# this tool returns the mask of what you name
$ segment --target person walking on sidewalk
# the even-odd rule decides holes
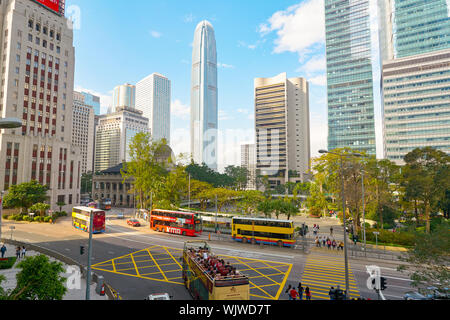
[[[306,287],[305,292],[306,300],[311,300],[311,292],[309,288],[310,287]]]
[[[21,252],[21,257],[24,258],[26,254],[26,250],[25,246],[23,246]]]
[[[1,258],[3,259],[5,254],[7,250],[6,246],[3,244],[2,245],[2,246],[0,250],[1,254]]]
[[[304,289],[301,284],[301,283],[300,281],[298,288],[299,301],[300,300],[304,299],[303,298]]]
[[[299,295],[297,291],[296,291],[294,287],[292,287],[290,291],[289,298],[291,300],[297,300]]]
[[[333,250],[336,249],[337,243],[335,239],[333,239],[332,244]]]
[[[333,234],[333,228],[331,225],[330,230],[330,236],[334,235]]]
[[[21,250],[19,246],[17,247],[16,248],[16,258],[19,259],[20,259],[21,254]]]
[[[288,295],[290,301],[291,299],[290,291],[292,287],[289,283],[288,287],[285,292],[285,293],[289,294]]]

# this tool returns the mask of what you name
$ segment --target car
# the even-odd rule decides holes
[[[151,294],[146,298],[143,300],[172,300],[173,296],[171,296],[167,293],[159,293],[155,294]]]
[[[427,287],[426,291],[426,297],[431,300],[446,300],[450,299],[450,293],[448,288],[443,288],[443,290],[439,291],[438,288],[434,287]]]
[[[139,227],[141,226],[139,220],[135,219],[128,219],[127,222],[128,225],[135,227]]]
[[[124,219],[125,218],[123,213],[118,213],[117,215],[117,219]]]
[[[403,296],[404,300],[430,300],[429,298],[417,292],[408,292]]]

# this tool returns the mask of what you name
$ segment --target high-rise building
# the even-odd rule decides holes
[[[170,141],[170,118],[171,96],[171,81],[159,73],[153,73],[136,84],[136,109],[143,111],[143,116],[149,119],[149,124],[152,136],[152,140],[156,141],[158,140],[165,139],[169,145]]]
[[[256,187],[256,145],[254,144],[245,144],[241,145],[241,167],[246,168],[248,171],[248,175],[247,179],[248,179],[246,188],[249,190],[254,190]]]
[[[84,96],[84,100],[85,104],[92,107],[94,111],[94,114],[97,116],[101,115],[101,108],[100,101],[100,97],[94,95],[86,92],[82,92],[80,93]]]
[[[95,172],[102,171],[115,166],[123,162],[127,162],[131,160],[129,152],[129,147],[131,142],[135,135],[141,132],[145,133],[149,132],[148,125],[148,119],[142,116],[142,111],[130,108],[119,107],[115,113],[104,115],[99,117],[96,129],[95,150],[95,161],[94,168]]]
[[[72,139],[72,144],[76,146],[80,147],[82,159],[81,168],[81,173],[84,174],[88,172],[92,172],[93,168],[94,128],[94,106],[90,104],[94,99],[95,96],[81,92],[73,91],[73,116]],[[86,99],[86,95],[90,97],[90,99]]]
[[[256,165],[257,169],[262,176],[268,176],[271,187],[289,182],[298,182],[307,180],[310,169],[310,132],[309,109],[309,83],[303,78],[293,78],[287,79],[286,72],[272,78],[258,78],[254,80],[255,92]]]
[[[327,76],[328,98],[328,147],[330,151],[334,149],[348,147],[356,150],[363,151],[370,155],[376,155],[375,115],[374,108],[374,87],[371,48],[372,41],[371,36],[369,0],[344,1],[340,0],[325,0],[326,43]]]
[[[192,60],[191,101],[191,155],[196,163],[200,164],[204,163],[213,170],[217,170],[218,148],[218,98],[217,75],[217,59],[215,33],[212,25],[207,21],[202,21],[197,25],[194,36]]]
[[[113,91],[113,103],[111,111],[113,113],[117,111],[119,107],[135,109],[136,89],[137,88],[133,85],[126,83],[128,84],[120,85],[116,86]]]
[[[68,20],[64,15],[65,6],[64,1],[5,0],[0,2],[0,34],[2,46],[0,48],[0,69],[2,73],[0,108],[0,117],[22,118],[23,124],[21,129],[1,131],[0,136],[0,190],[8,190],[11,186],[34,180],[49,187],[48,202],[53,210],[57,209],[57,201],[68,204],[62,208],[67,211],[80,202],[81,154],[79,148],[72,145],[74,71],[75,57],[73,43],[73,31]]]
[[[386,158],[401,165],[405,155],[416,148],[423,147],[432,147],[450,154],[450,19],[448,15],[449,9],[445,0],[401,0],[383,0],[379,2],[380,22],[380,47],[382,51],[382,74],[383,110],[384,118],[383,124],[384,150]]]

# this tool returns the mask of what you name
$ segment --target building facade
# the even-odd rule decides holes
[[[74,91],[73,94],[73,116],[72,139],[72,144],[80,148],[82,158],[81,169],[81,174],[93,171],[93,159],[94,137],[94,110],[93,106],[88,104],[92,99],[86,101],[85,94]]]
[[[49,6],[30,0],[8,0],[0,2],[0,35],[2,43],[0,65],[2,76],[0,106],[0,117],[12,117],[22,119],[22,128],[14,130],[2,130],[0,134],[0,190],[8,190],[10,186],[34,180],[49,187],[48,202],[53,210],[58,209],[57,202],[67,203],[62,209],[69,212],[80,200],[81,153],[79,148],[72,145],[74,69],[75,60],[73,42],[73,31],[64,15],[64,1],[59,1],[59,5]]]
[[[202,21],[197,25],[194,36],[192,60],[191,101],[191,155],[194,161],[199,164],[204,163],[213,170],[217,170],[218,148],[218,98],[217,75],[217,58],[215,34],[213,27],[208,21]]]
[[[122,85],[116,86],[113,91],[113,99],[111,113],[113,113],[117,111],[119,107],[133,109],[135,108],[136,92],[136,87],[133,85],[127,83]]]
[[[84,97],[85,104],[92,107],[94,111],[94,115],[98,116],[101,115],[101,108],[100,101],[100,97],[96,96],[86,92],[81,92],[81,93]]]
[[[142,116],[142,111],[134,109],[119,107],[117,112],[105,115],[99,117],[96,129],[95,150],[95,161],[94,168],[95,172],[102,171],[115,166],[123,162],[130,161],[129,148],[131,142],[135,135],[141,132],[148,133],[148,119]]]
[[[254,80],[255,90],[255,114],[256,148],[256,168],[261,176],[268,176],[271,188],[290,182],[296,182],[305,181],[310,170],[310,131],[309,108],[309,83],[303,78],[287,78],[286,72],[272,78],[258,78]]]
[[[376,145],[374,99],[374,88],[371,45],[372,41],[371,36],[369,0],[344,1],[340,0],[325,0],[326,45],[328,104],[328,147],[330,151],[334,149],[348,147],[359,151],[363,151],[370,155],[376,155]]]
[[[246,188],[249,190],[255,190],[256,188],[256,145],[254,144],[245,144],[241,145],[241,167],[246,168],[248,171],[248,180]]]
[[[383,58],[382,65],[383,84],[384,144],[386,158],[402,166],[404,156],[415,148],[428,147],[435,148],[450,154],[450,19],[448,15],[449,9],[445,0],[417,1],[410,1],[384,0],[379,2],[380,20],[380,25],[384,27],[380,31],[380,38]]]
[[[149,119],[149,124],[153,140],[156,141],[164,139],[170,144],[170,123],[171,93],[171,81],[159,73],[153,73],[136,84],[136,109],[143,111],[143,116]]]

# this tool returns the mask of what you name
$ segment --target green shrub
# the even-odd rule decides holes
[[[3,217],[3,219],[7,220],[11,217],[7,214],[4,214]]]
[[[394,232],[386,230],[378,230],[379,233],[378,238],[378,243],[381,244],[383,243],[388,244],[395,244],[403,246],[414,246],[415,240],[415,234],[408,232]],[[376,237],[373,233],[377,229],[370,229],[366,231],[366,237],[367,241],[376,242]],[[362,239],[362,235],[360,232],[359,239]]]
[[[40,221],[40,217],[38,216],[36,217],[34,217],[33,221],[35,222],[39,222]]]
[[[18,215],[17,217],[16,215],[16,221],[23,221],[23,217],[24,218],[22,215]]]
[[[50,221],[51,217],[48,216],[44,218],[44,222],[47,223]]]
[[[10,257],[5,261],[0,261],[0,270],[8,269],[12,268],[12,267],[16,261],[16,257]]]
[[[39,222],[44,222],[45,217],[41,217],[43,216],[39,217]]]

